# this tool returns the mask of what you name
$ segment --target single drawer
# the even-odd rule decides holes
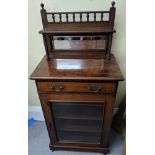
[[[96,83],[88,82],[90,83],[84,82],[39,82],[37,83],[38,89],[39,91],[43,91],[56,92],[83,92],[100,93],[115,93],[116,84],[114,83]]]

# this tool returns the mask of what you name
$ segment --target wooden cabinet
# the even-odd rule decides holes
[[[91,12],[58,12],[56,13],[46,12],[42,3],[41,6],[41,13],[43,28],[40,32],[43,36],[44,45],[45,45],[46,54],[30,77],[30,79],[35,80],[44,115],[50,140],[50,150],[61,149],[79,150],[88,151],[93,151],[106,153],[109,152],[109,143],[108,139],[111,126],[112,117],[116,94],[117,92],[118,82],[124,80],[124,79],[113,54],[110,53],[112,40],[112,36],[115,31],[113,28],[114,24],[115,10],[114,1],[109,11]],[[70,37],[69,44],[71,48],[63,50],[60,48],[56,49],[54,44],[56,44],[54,38],[61,38],[62,41],[66,37]],[[104,22],[103,18],[103,14],[109,14],[109,20]],[[68,14],[73,15],[73,21],[68,21]],[[47,19],[48,14],[52,16],[53,21],[49,22]],[[98,13],[101,17],[101,21],[96,21],[96,16]],[[91,13],[94,18],[93,22],[88,19]],[[62,21],[62,14],[66,16],[66,21]],[[80,21],[76,22],[76,16],[80,15]],[[86,13],[87,16],[86,21],[83,21],[83,17]],[[59,21],[56,23],[56,15],[59,15]],[[99,38],[103,38],[103,40],[98,40]],[[104,43],[104,50],[102,47]],[[90,41],[87,41],[89,37]]]
[[[104,152],[104,153],[109,151],[108,144],[108,138],[111,124],[112,114],[115,98],[115,92],[111,93],[107,93],[89,92],[88,91],[84,92],[80,92],[80,89],[75,92],[64,92],[63,90],[59,91],[47,91],[45,86],[45,90],[39,91],[39,87],[38,89],[39,95],[42,105],[46,122],[47,128],[49,132],[49,136],[51,141],[50,146],[51,150],[58,149],[67,149],[84,150],[91,151]],[[46,82],[37,82],[37,86],[41,83],[46,85]],[[109,86],[113,85],[113,83],[109,83]],[[79,82],[80,84],[83,82]]]
[[[45,56],[38,66],[31,76],[31,80],[32,79],[36,81],[37,88],[41,103],[44,114],[49,135],[50,139],[50,147],[52,150],[59,149],[69,149],[74,150],[93,151],[106,153],[110,151],[109,150],[108,139],[111,126],[112,116],[115,100],[116,95],[117,91],[118,81],[123,80],[123,76],[122,76],[113,55],[111,57],[113,58],[106,63],[104,61],[104,66],[98,69],[97,73],[93,70],[98,67],[98,63],[94,64],[93,68],[89,69],[90,66],[86,64],[85,59],[79,62],[85,63],[85,65],[79,69],[72,70],[68,69],[59,70],[53,65],[52,60],[47,61]],[[100,75],[105,69],[108,70],[107,76]],[[101,76],[90,77],[93,73]],[[95,61],[102,61],[99,59],[95,59]],[[75,58],[71,60],[75,60],[76,64],[78,65]],[[110,66],[112,67],[106,67],[106,65]],[[68,63],[66,61],[66,66]],[[85,76],[82,74],[85,73]]]

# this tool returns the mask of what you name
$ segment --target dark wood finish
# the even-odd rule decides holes
[[[75,51],[69,50],[63,50],[53,51],[52,57],[53,55],[53,59],[93,59],[91,58],[98,59],[104,59],[103,61],[107,62],[106,61],[107,56],[101,51],[100,50],[96,51],[92,49],[91,50],[87,49],[89,50],[86,50],[84,53],[83,50],[79,51],[73,50]],[[71,55],[72,57],[72,58],[70,57]]]
[[[45,34],[43,34],[43,40],[45,48],[47,59],[48,61],[50,58],[48,50],[49,51],[48,49],[47,42]]]
[[[88,22],[88,23],[91,22],[96,22],[96,15],[99,14],[100,14],[100,19],[98,19],[98,22],[101,23],[109,23],[109,27],[111,24],[113,28],[115,16],[115,10],[116,10],[114,6],[115,4],[115,2],[112,2],[111,4],[112,6],[109,11],[89,11],[73,12],[46,12],[45,8],[44,10],[44,5],[42,2],[41,5],[42,9],[40,10],[42,11],[41,14],[42,14],[43,11],[44,16],[42,16],[43,18],[43,23],[45,22],[44,19],[45,18],[47,24],[54,23],[62,23],[60,22],[67,23],[78,23],[85,22],[83,23]],[[51,15],[53,20],[54,21],[48,21],[47,19],[47,15]],[[108,14],[109,18],[108,20],[104,20],[104,14]],[[80,21],[77,21],[75,17],[75,15],[79,15],[80,19]],[[69,22],[68,18],[68,14],[71,15],[72,18]],[[55,21],[56,15],[60,15],[58,16],[58,20],[57,22]],[[90,21],[90,14],[92,14],[94,18],[93,17]],[[66,15],[63,17],[65,18],[63,22],[62,19],[62,15]],[[43,24],[43,26],[44,28],[48,26]],[[84,20],[84,16],[86,15],[86,20]]]
[[[78,145],[72,144],[61,144],[63,145],[59,144],[54,144],[56,145],[49,145],[51,150],[53,150],[53,148],[59,150],[73,150],[80,151],[78,150],[84,151],[99,152],[105,153],[109,153],[110,149],[109,151],[109,148],[102,147],[100,146],[95,146],[97,145],[93,146],[90,144],[85,145],[81,144],[83,145],[77,144]]]
[[[114,57],[115,56],[111,56],[111,60],[109,61],[107,61],[103,59],[94,59],[90,57],[88,60],[89,55],[85,55],[85,59],[83,56],[83,59],[71,59],[72,55],[68,55],[65,59],[61,59],[63,58],[58,56],[56,59],[51,59],[50,61],[46,61],[46,57],[44,57],[35,70],[32,74],[30,78],[36,80],[42,79],[47,80],[70,80],[74,81],[79,80],[92,81],[90,80],[103,81],[111,81],[115,82],[116,81],[120,81],[124,80],[124,79],[120,70],[118,66]]]
[[[114,0],[111,4],[112,4],[112,7],[110,9],[110,15],[109,19],[110,23],[112,26],[113,28],[114,24],[115,16],[116,8],[114,7],[115,3]]]
[[[107,15],[111,16],[109,15],[114,13],[111,11],[111,8],[110,11],[90,11],[74,12],[45,12],[47,17],[47,15],[51,15],[50,16],[52,15],[52,17],[56,17],[56,15],[59,15],[58,20],[57,22],[53,21],[55,20],[51,21],[48,21],[48,23],[56,23],[60,23],[60,20],[62,23],[61,17],[62,15],[66,15],[64,16],[65,18],[63,22],[64,23],[79,23],[79,22],[75,17],[76,15],[80,17],[80,22],[92,22],[92,23],[96,21],[97,20],[95,18],[92,18],[91,21],[89,17],[91,13],[93,16],[93,17],[97,15],[95,14],[100,14],[100,18],[99,18],[98,22],[103,22],[101,23],[107,22],[111,22],[109,21],[114,19],[110,18],[112,19],[109,18],[108,20],[104,20],[104,14],[109,14]],[[66,17],[69,13],[70,14],[72,18],[71,19],[69,22],[68,20],[67,22]],[[84,21],[84,17],[86,16],[86,18]],[[112,8],[114,8],[113,6]]]
[[[99,23],[95,22],[97,23],[75,23],[77,24],[73,23],[61,23],[63,24],[57,23],[49,24],[49,26],[44,28],[44,29],[40,31],[38,32],[42,34],[47,33],[53,35],[61,35],[59,36],[66,35],[100,35],[109,33],[113,33],[117,31],[107,24]]]
[[[54,150],[57,149],[65,149],[90,151],[101,152],[105,153],[109,152],[108,142],[109,136],[109,132],[111,127],[112,115],[115,101],[115,97],[117,90],[118,81],[124,80],[114,57],[113,55],[111,61],[107,61],[102,59],[92,59],[94,58],[86,59],[87,58],[79,59],[71,59],[72,56],[68,56],[69,59],[52,59],[48,61],[44,58],[33,73],[30,78],[36,80],[37,87],[41,102],[50,139],[50,148]],[[53,110],[50,109],[49,105],[49,101],[64,102],[70,102],[74,103],[81,102],[85,101],[86,103],[93,104],[97,102],[104,102],[105,104],[103,113],[104,113],[102,124],[101,143],[97,144],[89,143],[90,139],[84,143],[76,143],[76,141],[71,144],[69,141],[61,141],[58,143],[56,130],[55,127],[55,121],[53,117]],[[82,120],[80,121],[90,120],[95,121],[96,118],[99,121],[101,119],[89,116],[80,117],[77,115],[62,115],[57,119],[70,120],[75,120],[73,121]],[[67,126],[61,130],[70,132],[74,131],[78,132],[78,131],[84,132],[84,127],[76,126],[76,131],[74,126]],[[81,67],[73,69],[71,65],[75,64],[69,63],[69,60],[74,61]],[[105,89],[98,91],[98,87],[92,88],[84,87],[88,85],[88,86],[93,85],[101,86]],[[53,62],[57,62],[55,61],[60,60],[60,68]],[[98,131],[93,128],[89,131]],[[56,88],[49,88],[52,86],[56,86]],[[67,64],[66,69],[64,68]],[[62,64],[63,68],[61,68]],[[63,87],[60,86],[63,85]]]
[[[67,101],[65,102],[69,101],[67,102],[72,101],[86,101],[90,103],[92,102],[90,101],[104,101],[105,99],[105,95],[103,94],[96,93],[98,94],[91,93],[93,94],[87,93],[81,93],[83,94],[77,93],[73,94],[69,93],[47,93],[39,92],[38,90],[39,95],[42,96],[43,99],[47,99],[44,101],[47,101],[45,104],[49,105],[48,104],[48,99],[49,100],[58,101],[62,100],[60,101]]]
[[[112,42],[112,34],[110,34],[109,36],[108,34],[107,45],[107,60],[110,60],[110,54]]]
[[[83,82],[84,83],[80,82],[38,82],[38,90],[40,91],[57,92],[84,92],[89,93],[87,92],[94,93],[115,93],[116,88],[115,90],[116,84],[114,83],[91,83],[93,82],[89,83]]]
[[[55,23],[55,16],[52,12],[53,23]]]
[[[51,42],[50,35],[46,34],[45,35],[47,45],[48,53],[51,54],[52,54],[52,43]]]
[[[44,38],[44,35],[47,36],[47,34],[53,38],[53,36],[58,36],[83,35],[81,36],[88,35],[107,35],[106,40],[106,47],[107,47],[105,52],[107,56],[106,55],[107,60],[110,60],[110,56],[112,41],[112,36],[115,31],[114,26],[115,14],[116,8],[114,7],[115,3],[116,2],[112,2],[112,6],[109,11],[93,11],[73,12],[48,12],[44,9],[44,5],[42,2],[41,7],[42,7],[41,12],[41,16],[42,20],[43,30],[39,31],[43,36]],[[53,54],[52,40],[50,44],[48,39],[47,39],[43,41],[47,41],[47,43],[45,43],[45,47],[48,60],[53,57],[52,52]],[[52,21],[48,21],[48,20],[47,16],[51,16]],[[109,18],[105,20],[105,14],[108,14]],[[80,20],[77,20],[76,16],[79,16]],[[58,15],[58,19],[56,20],[57,15]],[[81,48],[79,48],[79,51],[81,51]],[[51,57],[48,56],[51,54]],[[63,17],[61,16],[64,15]],[[69,18],[70,15],[70,20]]]
[[[46,11],[44,8],[44,4],[42,2],[41,4],[41,8],[43,9],[40,10],[42,21],[42,23],[43,27],[47,27],[48,23]]]
[[[107,94],[105,98],[106,106],[104,119],[103,128],[101,143],[104,147],[108,147],[109,141],[108,142],[109,138],[110,128],[111,128],[112,116],[114,107],[115,99],[115,94]]]
[[[108,145],[109,134],[111,126],[113,110],[117,91],[118,82],[124,80],[124,79],[116,61],[114,56],[111,54],[112,36],[115,31],[114,26],[115,12],[114,1],[109,11],[98,11],[76,12],[46,12],[42,3],[41,6],[41,13],[43,28],[40,32],[43,36],[43,39],[46,51],[46,56],[41,61],[30,77],[30,79],[35,80],[45,119],[50,140],[50,144],[49,146],[51,150],[60,149],[90,151],[108,153],[110,149]],[[65,40],[65,35],[71,38],[70,44],[72,48],[68,49],[56,49],[54,45],[54,38],[59,38],[59,40]],[[103,42],[99,42],[102,46],[98,44],[98,40],[104,36],[106,41],[105,49],[99,49],[103,46]],[[109,13],[109,18],[106,22],[104,16]],[[47,16],[51,16],[52,21],[48,21]],[[79,17],[79,21],[76,20],[77,16]],[[79,50],[75,48],[79,46]],[[68,18],[72,15],[71,19]]]

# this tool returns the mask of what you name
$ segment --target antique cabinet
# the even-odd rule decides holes
[[[112,36],[115,31],[114,26],[115,11],[114,2],[112,2],[112,6],[109,11],[87,12],[47,12],[44,8],[44,4],[41,4],[41,13],[43,28],[39,33],[42,34],[46,52],[46,54],[41,61],[30,77],[30,79],[35,80],[41,104],[45,119],[50,141],[50,150],[62,149],[73,150],[93,151],[107,153],[109,152],[109,141],[108,141],[111,125],[113,111],[118,84],[118,82],[124,80],[124,79],[113,54],[110,53],[112,41]],[[65,49],[60,48],[66,43],[70,46]],[[104,20],[104,14],[107,14],[107,20]]]

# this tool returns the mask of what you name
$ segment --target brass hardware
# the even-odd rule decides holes
[[[56,91],[62,91],[64,89],[64,85],[60,84],[54,84],[56,85],[51,85],[50,88]]]
[[[91,92],[100,92],[102,90],[102,86],[97,85],[93,84],[95,85],[89,85],[88,88]]]

